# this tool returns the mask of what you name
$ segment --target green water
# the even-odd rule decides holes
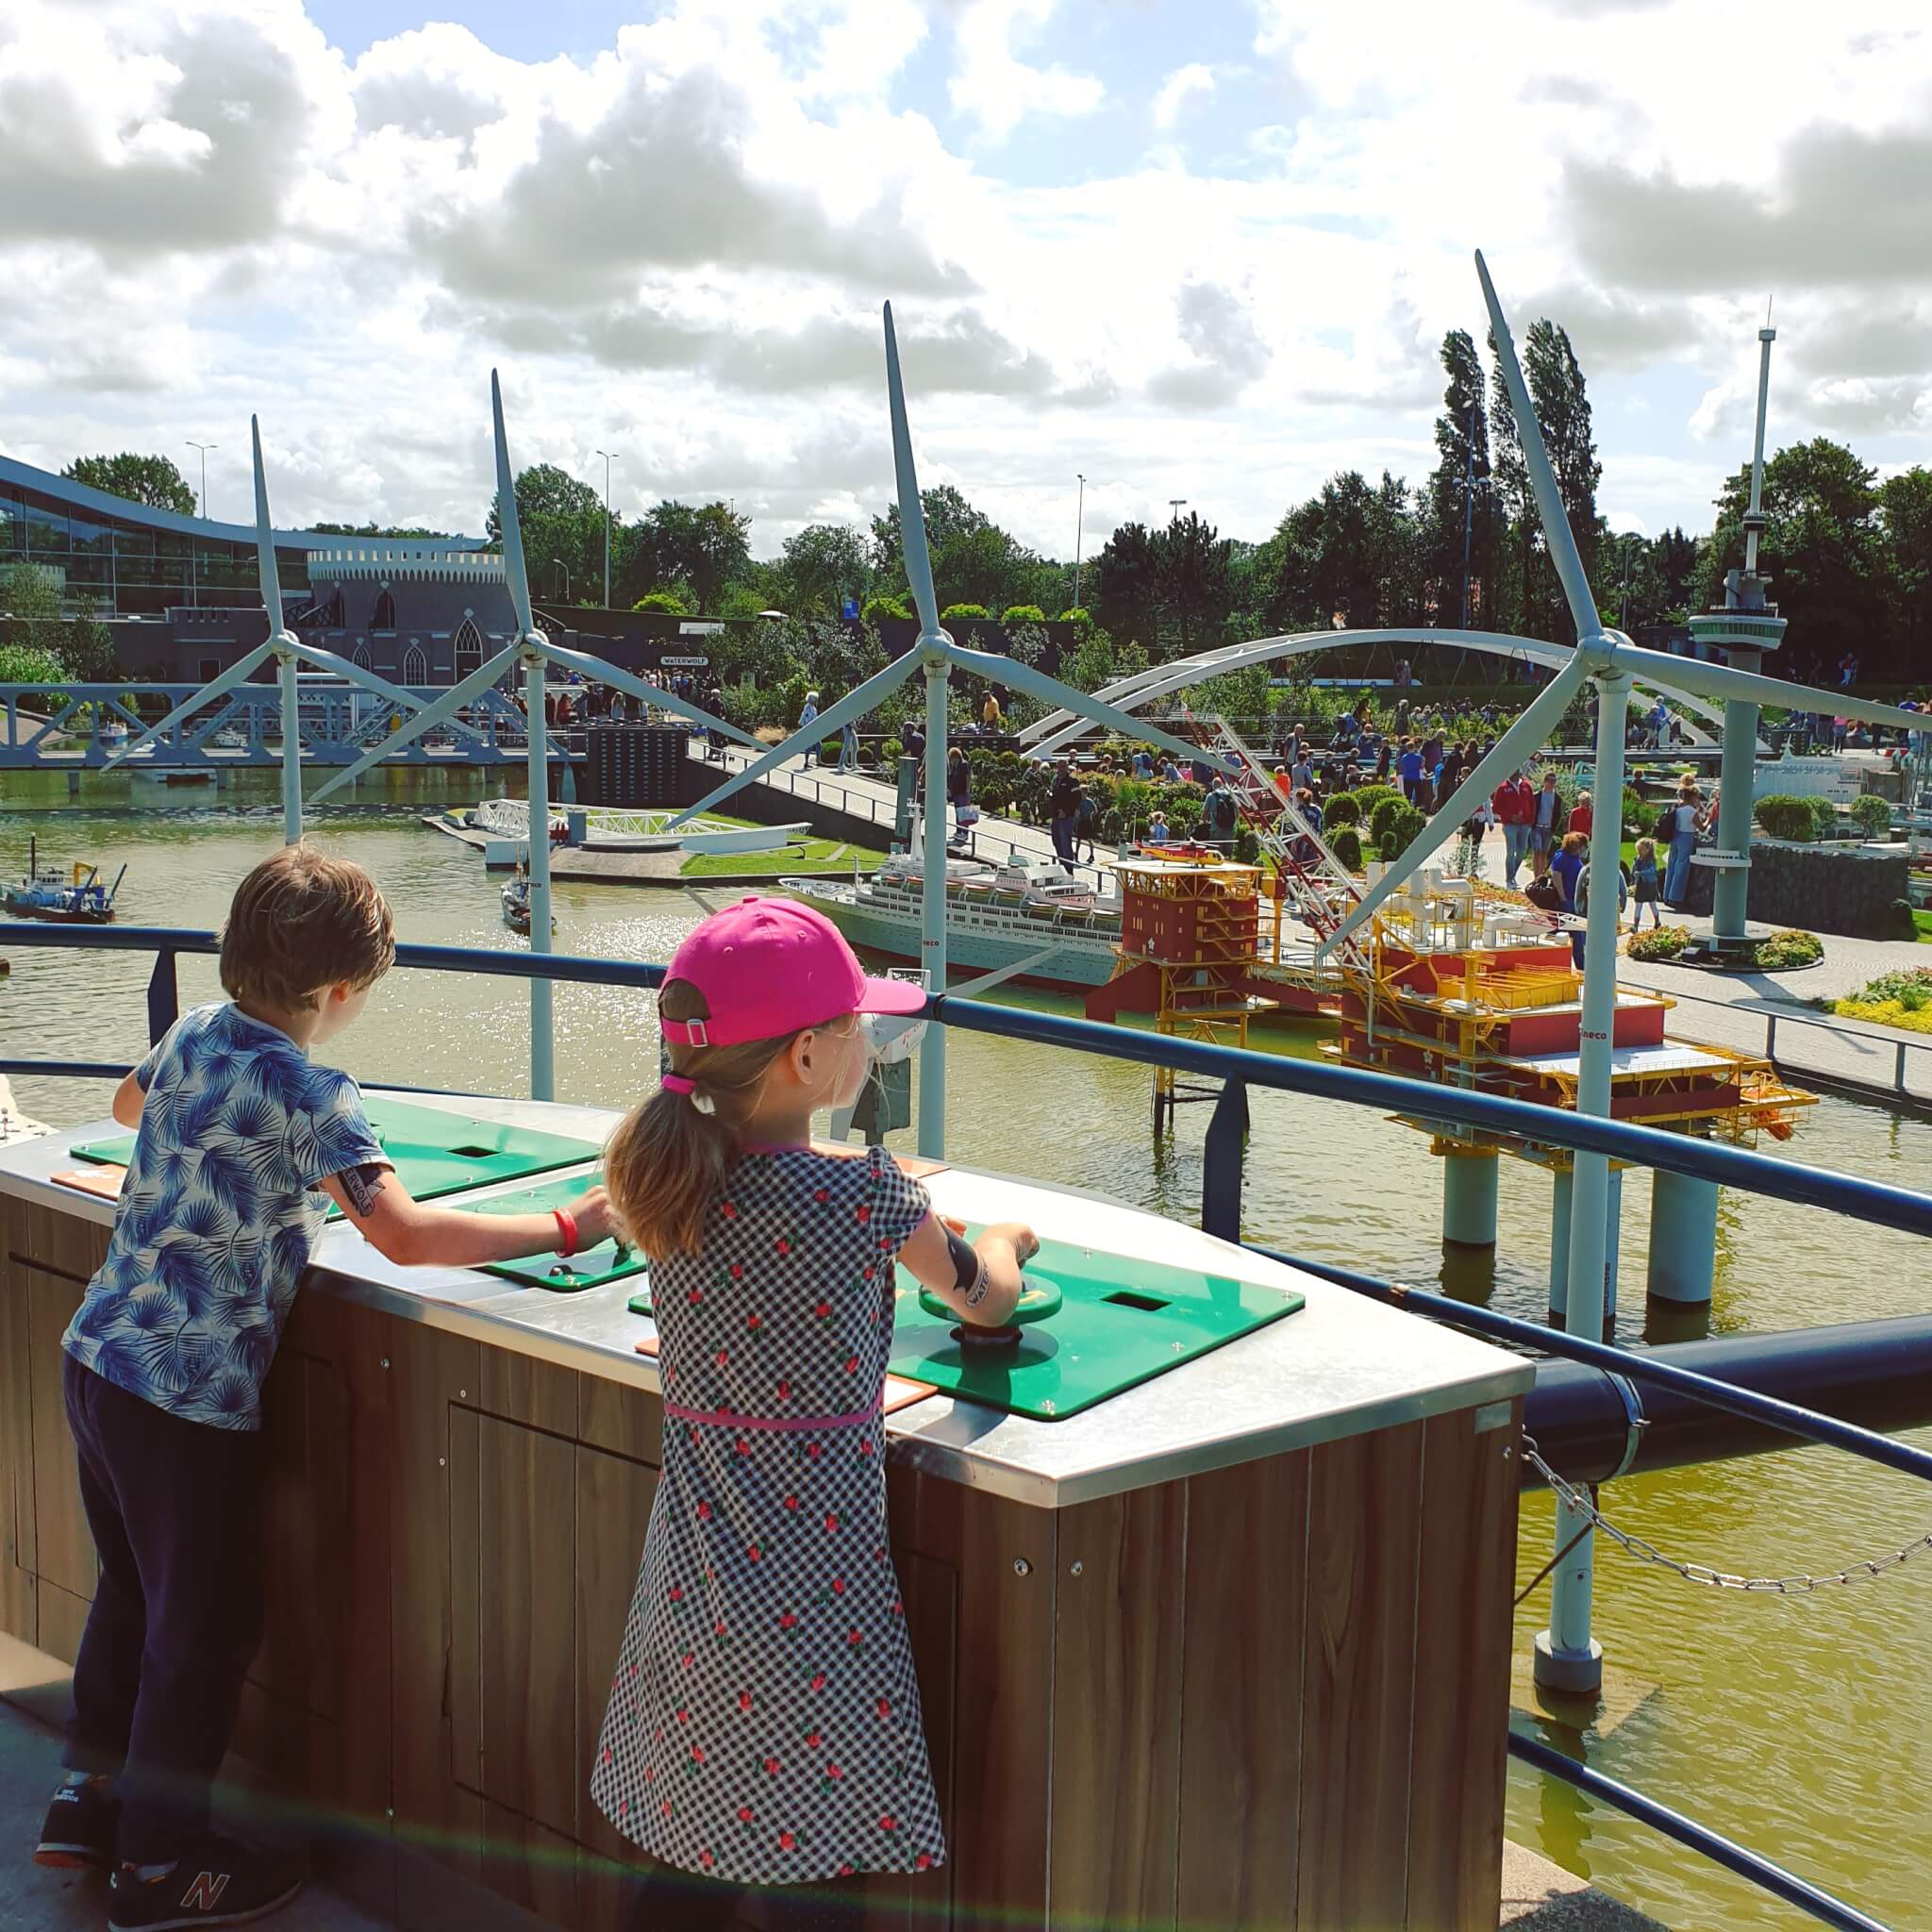
[[[1807,1598],[1723,1594],[1683,1583],[1606,1548],[1598,1557],[1598,1626],[1629,1716],[1587,1746],[1591,1763],[1692,1813],[1899,1926],[1931,1924],[1932,1806],[1923,1767],[1932,1728],[1932,1557],[1880,1580]],[[1422,1137],[1362,1108],[1256,1092],[1245,1196],[1250,1238],[1541,1317],[1546,1296],[1548,1180],[1524,1167],[1505,1168],[1495,1260],[1445,1266],[1437,1238],[1441,1178]],[[950,1043],[950,1154],[957,1159],[1102,1191],[1191,1221],[1198,1218],[1205,1108],[1185,1108],[1169,1142],[1151,1140],[1148,1070],[1022,1043],[956,1033]],[[1932,1493],[1847,1457],[1810,1450],[1619,1483],[1611,1513],[1662,1546],[1733,1572],[1774,1574],[1819,1570],[1897,1547],[1932,1524]],[[1721,1210],[1714,1326],[1768,1329],[1924,1310],[1929,1274],[1916,1241],[1807,1209],[1727,1192]],[[242,872],[279,842],[278,813],[104,814],[0,810],[0,872],[19,874],[30,825],[51,861],[130,862],[120,908],[123,924],[214,926]],[[513,1094],[527,1088],[527,994],[517,981],[398,971],[326,1055],[366,1080]],[[1810,1922],[1556,1782],[1511,1770],[1511,1833],[1677,1928],[1794,1925]],[[142,955],[16,950],[0,991],[0,1054],[132,1061],[145,1047]],[[499,919],[498,888],[471,852],[403,817],[321,816],[316,835],[370,866],[388,892],[403,940],[523,950]],[[650,999],[610,988],[557,989],[558,1088],[569,1099],[624,1107],[655,1076],[658,1045]],[[1932,1188],[1932,1125],[1827,1098],[1774,1156],[1921,1189]],[[558,887],[559,951],[663,960],[698,914],[684,895],[640,888]],[[26,1111],[63,1125],[106,1114],[105,1085],[17,1077],[14,1091]],[[1636,1174],[1624,1189],[1624,1278],[1640,1324],[1648,1185]],[[1550,1555],[1548,1500],[1527,1500],[1518,1574],[1526,1581]],[[212,959],[181,960],[183,1003],[218,996]],[[1520,1611],[1519,1655],[1547,1616],[1547,1585]],[[1260,1034],[1256,1043],[1308,1054],[1313,1034]],[[1574,1748],[1577,1734],[1545,1724],[1542,1735]]]

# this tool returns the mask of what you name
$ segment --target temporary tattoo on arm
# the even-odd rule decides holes
[[[945,1231],[949,1256],[956,1270],[956,1286],[962,1293],[968,1307],[977,1307],[984,1299],[991,1286],[985,1262],[974,1247],[950,1227]]]
[[[339,1176],[343,1191],[356,1213],[366,1219],[374,1212],[388,1167],[375,1163],[365,1164],[343,1170]]]

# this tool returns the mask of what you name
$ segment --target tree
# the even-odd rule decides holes
[[[602,518],[602,500],[592,487],[554,465],[541,462],[519,473],[514,483],[520,526],[539,517],[573,516],[593,513]],[[486,519],[486,534],[491,541],[501,542],[502,531],[498,506],[493,492]]]
[[[712,609],[728,584],[748,570],[750,517],[740,515],[723,500],[695,507],[669,499],[656,505],[640,523],[624,575],[627,586],[635,582],[639,591],[682,584],[688,586],[701,612]]]
[[[929,552],[935,554],[956,542],[991,527],[991,520],[971,505],[955,486],[942,485],[921,491],[921,503]],[[904,583],[899,504],[894,498],[883,515],[872,518],[873,569],[879,577]]]
[[[930,563],[938,601],[974,603],[997,610],[1010,604],[1042,604],[1058,601],[1068,574],[1063,566],[1037,556],[973,506],[951,485],[921,492]],[[872,522],[873,562],[877,585],[902,594],[907,591],[897,502]]]
[[[1902,670],[1919,671],[1924,668],[1925,641],[1932,630],[1932,472],[1918,465],[1886,479],[1878,491],[1879,527],[1884,561],[1882,586],[1890,656]]]
[[[420,526],[384,526],[373,522],[361,525],[317,521],[308,527],[315,533],[377,539],[434,540],[446,538],[450,533]]]
[[[1484,588],[1483,605],[1489,607],[1488,588],[1493,571],[1495,544],[1493,491],[1485,487],[1491,476],[1486,387],[1480,358],[1467,331],[1452,330],[1444,336],[1440,355],[1448,381],[1434,431],[1439,461],[1427,486],[1430,552],[1425,570],[1436,585],[1436,606],[1440,622],[1457,622],[1461,615],[1465,553],[1472,582]]]
[[[1489,398],[1493,485],[1501,520],[1497,548],[1495,597],[1490,601],[1492,629],[1524,631],[1528,614],[1527,588],[1532,546],[1540,523],[1530,490],[1519,427],[1492,329],[1488,339],[1493,371]],[[1505,531],[1514,533],[1514,543],[1500,541]]]
[[[1867,653],[1882,619],[1881,581],[1884,562],[1874,471],[1847,447],[1822,437],[1779,451],[1766,462],[1761,504],[1768,522],[1760,541],[1759,573],[1772,578],[1772,593],[1801,648],[1829,663],[1846,652]],[[1744,546],[1741,520],[1750,497],[1750,466],[1742,465],[1726,483],[1718,502],[1718,522],[1706,555],[1705,602],[1722,604],[1725,572],[1742,564]]]
[[[556,465],[536,464],[518,474],[514,484],[526,573],[535,594],[553,601],[566,596],[580,601],[602,597],[606,523],[602,500],[594,489]],[[612,577],[616,583],[624,574],[630,534],[613,514],[610,532]],[[503,528],[493,494],[485,521],[486,537],[500,544]]]
[[[1158,578],[1164,613],[1177,634],[1181,657],[1224,641],[1222,634],[1233,603],[1234,580],[1227,543],[1220,539],[1216,528],[1191,510],[1187,520],[1174,520],[1156,538],[1159,558]]]
[[[1593,564],[1599,536],[1595,494],[1602,469],[1592,437],[1592,416],[1584,378],[1566,332],[1544,317],[1531,325],[1525,343],[1525,375],[1566,518],[1588,576]],[[1575,641],[1574,625],[1553,569],[1542,633],[1557,641]]]
[[[846,596],[863,602],[871,586],[873,572],[865,540],[858,530],[848,525],[812,524],[785,540],[776,567],[778,605],[793,614],[837,614]]]
[[[118,455],[78,458],[59,473],[70,480],[147,506],[192,517],[196,512],[195,494],[172,459],[165,457],[125,452]]]
[[[1158,641],[1165,592],[1161,549],[1145,525],[1132,521],[1116,528],[1089,568],[1086,589],[1092,616],[1101,628],[1115,635],[1153,643]]]

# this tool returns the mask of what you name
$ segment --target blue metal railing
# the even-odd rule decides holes
[[[958,1028],[1218,1078],[1224,1082],[1208,1131],[1203,1194],[1203,1229],[1239,1243],[1243,1141],[1250,1086],[1309,1095],[1572,1149],[1584,1148],[1900,1230],[1932,1235],[1932,1197],[1855,1176],[1807,1168],[1681,1135],[1354,1068],[1300,1061],[945,995],[929,1002],[930,1019]],[[1257,1251],[1353,1290],[1479,1333],[1591,1364],[1931,1481],[1932,1455],[1854,1424],[1626,1350],[1338,1267],[1256,1247]],[[1855,1932],[1886,1932],[1879,1922],[1682,1814],[1511,1729],[1509,1755],[1624,1811],[1824,1923]],[[217,935],[198,929],[48,926],[0,922],[0,944],[151,952],[157,957],[147,991],[150,1039],[159,1039],[179,1011],[175,964],[179,954],[218,954]],[[447,946],[398,945],[395,963],[404,968],[657,990],[666,974],[661,965]],[[127,1068],[110,1063],[16,1058],[0,1061],[0,1073],[118,1078]]]

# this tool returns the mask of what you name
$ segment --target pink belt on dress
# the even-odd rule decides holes
[[[872,1423],[881,1416],[880,1407],[829,1416],[808,1416],[780,1419],[749,1416],[727,1410],[701,1411],[687,1408],[667,1400],[662,1406],[667,1416],[691,1423],[743,1429],[756,1429],[784,1432],[811,1432],[852,1427]]]

